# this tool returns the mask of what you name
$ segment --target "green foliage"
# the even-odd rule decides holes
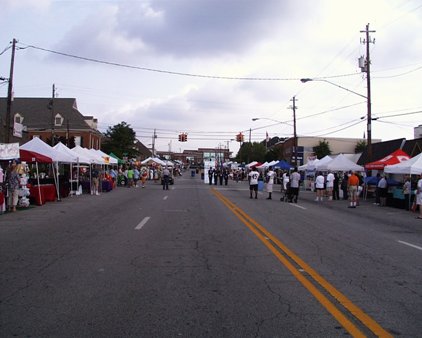
[[[236,160],[237,161],[241,163],[249,163],[252,161],[264,162],[265,159],[266,149],[264,144],[256,142],[252,143],[252,144],[248,142],[244,142],[241,146],[237,155]]]
[[[275,160],[279,160],[281,157],[279,153],[279,150],[275,148],[271,148],[270,150],[269,148],[265,155],[265,161],[270,162]]]
[[[362,141],[357,142],[355,149],[355,153],[358,154],[356,153],[361,153],[366,149],[367,143],[365,140],[360,140]]]
[[[112,152],[119,157],[122,158],[124,153],[130,158],[136,156],[138,152],[134,147],[134,144],[136,140],[136,134],[134,130],[126,122],[122,122],[114,126],[109,127],[105,134],[106,140],[103,142],[102,149],[104,152],[108,153]]]
[[[325,139],[324,141],[319,141],[319,144],[313,148],[314,151],[317,158],[322,158],[326,156],[327,155],[331,155],[331,151],[329,145],[329,141],[328,143]]]

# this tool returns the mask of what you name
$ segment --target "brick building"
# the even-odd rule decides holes
[[[17,142],[22,144],[36,136],[39,137],[48,144],[53,145],[60,141],[68,146],[79,145],[86,148],[100,149],[102,135],[97,129],[97,119],[92,116],[84,116],[77,110],[76,98],[15,98],[12,103],[10,120],[11,124],[7,129],[6,122],[7,98],[0,98],[0,142],[5,142],[6,138],[6,133],[9,132],[9,142]],[[22,125],[23,129],[21,137],[13,136],[13,130],[16,125]]]

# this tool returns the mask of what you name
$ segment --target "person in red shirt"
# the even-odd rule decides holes
[[[349,208],[356,208],[357,200],[357,195],[359,183],[359,179],[356,175],[355,172],[352,172],[349,177],[348,180],[348,191],[350,199],[350,203]]]

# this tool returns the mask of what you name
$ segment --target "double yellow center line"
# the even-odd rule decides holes
[[[298,256],[282,243],[261,225],[219,192],[212,187],[213,194],[243,223],[258,237],[261,241],[298,280],[321,304],[353,337],[367,337],[350,318],[355,318],[368,329],[378,337],[393,337],[374,320],[355,305],[343,294],[321,276]],[[322,290],[331,295],[337,303],[336,305],[321,292]],[[345,316],[346,309],[349,315]]]

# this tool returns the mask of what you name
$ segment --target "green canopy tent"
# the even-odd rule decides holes
[[[124,164],[125,162],[112,152],[109,154],[109,156],[114,158],[118,160],[118,164]]]

